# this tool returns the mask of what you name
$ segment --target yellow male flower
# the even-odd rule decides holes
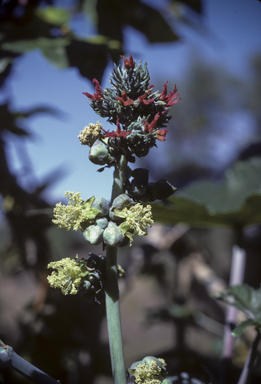
[[[47,268],[52,268],[58,271],[53,271],[51,275],[47,277],[49,283],[52,288],[60,288],[64,295],[71,294],[76,294],[78,291],[78,289],[82,282],[82,278],[86,276],[89,272],[83,262],[78,263],[74,260],[69,258],[65,258],[59,261],[53,262],[48,264]]]
[[[88,127],[87,125],[84,129],[85,130],[80,131],[80,135],[78,137],[82,145],[87,145],[91,147],[96,140],[104,137],[102,126],[99,122],[98,120],[96,124],[94,124],[90,123]]]
[[[70,200],[67,206],[63,205],[60,203],[56,204],[54,211],[54,216],[53,223],[57,224],[59,228],[64,228],[70,230],[72,226],[74,230],[83,230],[93,223],[95,218],[99,214],[100,210],[96,208],[91,208],[95,198],[94,196],[89,199],[85,201],[81,198],[80,192],[74,193],[75,192],[66,191],[64,196]]]
[[[130,239],[130,243],[132,244],[134,235],[138,235],[140,236],[147,235],[147,226],[151,227],[154,222],[152,216],[151,208],[150,204],[144,207],[140,202],[135,204],[130,204],[122,208],[113,208],[114,215],[118,217],[125,219],[119,226],[122,233]]]
[[[154,359],[152,360],[146,363],[147,362],[142,362],[136,367],[134,375],[135,377],[135,384],[161,384],[164,379],[164,377],[162,374],[162,368],[165,368],[166,364],[164,360],[162,359],[156,359],[163,363],[162,364],[161,368]]]

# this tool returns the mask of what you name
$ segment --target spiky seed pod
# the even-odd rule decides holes
[[[103,141],[97,140],[96,140],[90,149],[89,153],[89,157],[90,161],[94,163],[94,164],[103,165],[107,164],[113,161],[113,158],[110,156],[108,146]]]
[[[163,179],[161,179],[154,183],[148,183],[148,185],[147,190],[150,195],[151,196],[150,201],[154,201],[157,199],[161,199],[159,200],[165,199],[169,197],[177,191],[177,188],[176,188],[167,181]]]
[[[109,223],[106,229],[104,230],[103,235],[103,240],[106,245],[116,247],[120,245],[123,242],[124,238],[124,237],[120,229],[115,223],[109,222]]]
[[[101,243],[103,239],[103,233],[104,231],[100,226],[96,225],[90,225],[83,233],[83,235],[86,241],[93,245],[97,245]]]
[[[131,186],[132,194],[136,197],[142,196],[146,192],[147,188],[148,187],[141,182],[141,181],[135,179],[131,182]]]
[[[92,208],[96,208],[96,209],[100,210],[100,211],[97,216],[98,217],[103,217],[108,215],[109,211],[109,205],[108,201],[104,198],[95,198],[94,202],[92,204]]]
[[[103,229],[105,229],[108,225],[108,219],[105,217],[101,217],[103,218],[96,219],[95,224],[102,228]]]
[[[87,267],[89,271],[94,270],[98,270],[102,273],[103,277],[105,275],[106,267],[106,257],[102,255],[97,255],[91,252],[90,251],[86,260],[86,267]]]

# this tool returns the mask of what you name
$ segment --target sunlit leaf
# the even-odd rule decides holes
[[[177,223],[182,222],[195,226],[203,227],[217,225],[235,226],[242,227],[249,225],[261,223],[261,158],[255,158],[245,162],[237,162],[232,169],[226,172],[224,180],[219,182],[213,181],[202,181],[194,183],[181,191],[177,191],[175,195],[168,200],[169,205],[157,204],[153,204],[153,215],[155,220],[163,223],[172,225]]]
[[[59,26],[68,23],[70,16],[69,12],[64,8],[58,8],[50,6],[48,7],[40,8],[36,9],[36,15],[46,22],[52,24]]]

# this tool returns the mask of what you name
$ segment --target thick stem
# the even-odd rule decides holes
[[[108,329],[109,340],[111,360],[113,378],[115,384],[122,384],[126,383],[126,374],[124,360],[122,337],[121,326],[120,309],[119,294],[118,282],[117,269],[117,248],[108,247],[106,253],[106,282],[105,286],[106,300],[106,309]]]
[[[111,199],[111,202],[114,202],[113,201],[116,197],[124,192],[123,190],[125,179],[126,172],[127,166],[127,162],[126,157],[122,155],[120,158],[119,162],[115,165],[114,177],[113,184]]]
[[[8,367],[12,368],[33,382],[37,384],[57,384],[57,381],[52,378],[48,375],[34,366],[30,363],[22,358],[14,352],[12,347],[6,345],[0,340],[0,368],[4,367]]]
[[[112,372],[115,384],[126,384],[126,374],[124,360],[121,326],[120,309],[119,294],[117,268],[117,248],[112,247],[108,247],[106,251],[106,279],[105,283],[106,305],[106,309],[108,329],[109,341],[111,358]],[[127,159],[122,155],[118,163],[115,167],[111,202],[120,194],[123,193],[123,187],[125,179],[125,174],[127,166]]]

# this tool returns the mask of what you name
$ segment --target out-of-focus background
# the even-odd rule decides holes
[[[93,78],[99,79],[102,87],[110,87],[109,76],[113,68],[113,62],[120,63],[120,55],[147,62],[152,84],[161,91],[167,79],[169,92],[177,85],[182,100],[171,108],[172,119],[168,125],[167,140],[158,144],[146,158],[137,160],[135,166],[149,168],[151,181],[165,178],[179,189],[171,203],[155,207],[156,224],[145,238],[136,240],[132,248],[122,249],[119,263],[126,269],[126,277],[120,281],[122,320],[126,366],[146,355],[163,356],[170,364],[171,370],[191,370],[203,380],[207,377],[216,378],[222,349],[225,308],[209,296],[226,288],[229,280],[232,246],[237,243],[247,251],[247,258],[244,281],[258,289],[261,280],[260,243],[261,125],[260,103],[261,93],[261,3],[257,0],[216,1],[212,0],[142,0],[129,1],[109,0],[42,1],[36,0],[3,0],[0,6],[0,203],[0,337],[18,353],[64,384],[83,383],[112,383],[111,378],[104,305],[87,304],[79,297],[66,297],[48,287],[46,281],[48,262],[64,257],[87,256],[88,252],[103,253],[102,248],[88,246],[80,234],[55,228],[50,219],[54,204],[63,200],[65,190],[80,192],[84,200],[92,196],[110,198],[112,182],[112,169],[105,169],[101,174],[88,159],[88,148],[81,146],[77,137],[84,126],[100,120],[105,130],[114,130],[113,126],[95,114],[82,92],[94,93]],[[235,341],[233,357],[230,362],[230,383],[236,382],[254,335],[250,329],[245,336]],[[24,378],[4,368],[0,373],[2,383],[27,383]],[[256,370],[253,380],[260,380],[260,372]]]

